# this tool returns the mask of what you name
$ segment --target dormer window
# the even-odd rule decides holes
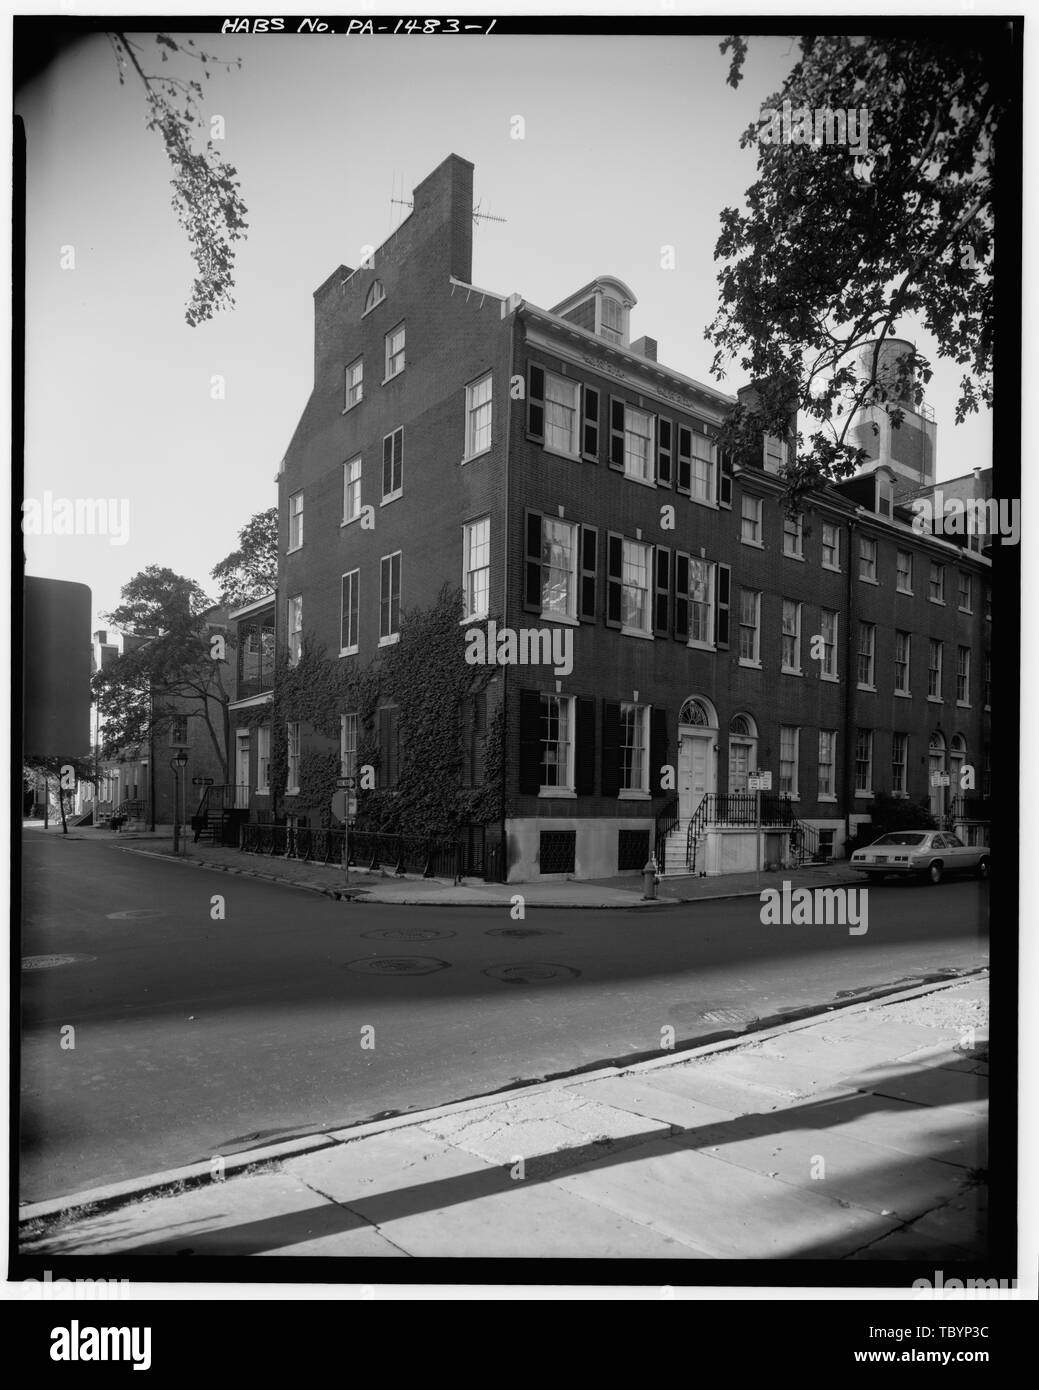
[[[776,436],[764,434],[763,465],[765,471],[779,475],[786,467],[788,454],[786,441]]]
[[[603,295],[600,299],[600,319],[599,334],[609,341],[616,343],[624,343],[624,319],[622,305],[616,299]]]
[[[555,307],[552,312],[609,343],[625,347],[629,344],[629,313],[636,303],[634,295],[624,283],[611,276],[603,276],[594,280]]]
[[[364,309],[365,314],[378,305],[386,297],[384,287],[381,280],[375,279],[370,286],[366,297]]]
[[[893,484],[887,476],[878,472],[875,476],[876,485],[875,502],[875,509],[878,514],[891,518],[893,514],[894,496]]]

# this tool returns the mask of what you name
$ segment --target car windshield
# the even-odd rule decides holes
[[[874,843],[879,846],[918,846],[924,844],[926,840],[926,835],[922,833],[902,832],[883,836]]]

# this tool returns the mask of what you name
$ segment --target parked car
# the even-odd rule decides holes
[[[939,884],[945,876],[957,874],[973,874],[982,879],[988,878],[990,867],[990,851],[987,845],[966,846],[955,833],[939,831],[907,831],[889,832],[851,856],[850,866],[870,879],[879,881],[887,875],[928,879],[933,884]]]

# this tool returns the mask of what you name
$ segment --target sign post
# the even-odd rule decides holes
[[[772,782],[772,776],[771,771],[762,771],[756,770],[748,776],[748,788],[755,793],[755,821],[757,836],[757,865],[759,873],[764,866],[764,835],[761,817],[761,792],[771,790]]]
[[[349,851],[348,846],[349,818],[356,779],[352,777],[339,777],[337,781],[337,789],[333,795],[330,808],[332,816],[343,824],[343,841],[342,864],[347,883],[349,883]]]

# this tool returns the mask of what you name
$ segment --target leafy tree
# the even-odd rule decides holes
[[[146,92],[147,128],[159,132],[173,171],[173,206],[179,223],[187,235],[197,273],[184,317],[191,327],[211,318],[215,311],[233,306],[235,243],[246,237],[245,207],[234,167],[225,162],[209,138],[200,153],[195,147],[196,133],[207,128],[199,107],[204,87],[198,79],[145,71],[145,50],[138,38],[117,31],[108,35],[117,59],[120,86],[131,72],[139,78]],[[155,50],[163,64],[172,56],[197,64],[208,81],[211,66],[241,67],[241,59],[228,63],[198,49],[193,39],[181,42],[166,33],[154,34]]]
[[[220,601],[230,607],[240,606],[260,598],[274,590],[277,582],[278,554],[278,514],[276,506],[255,514],[238,533],[239,547],[217,564],[211,572],[211,577],[220,584]]]
[[[854,413],[863,405],[880,405],[899,426],[907,402],[919,403],[932,366],[919,352],[903,353],[893,374],[878,373],[878,353],[860,364],[860,348],[896,335],[899,320],[914,315],[937,341],[939,354],[962,367],[956,422],[992,402],[993,292],[993,189],[996,133],[1007,106],[1007,88],[992,50],[941,38],[804,35],[796,39],[802,56],[741,138],[741,147],[756,146],[758,179],[746,192],[746,211],[724,208],[716,251],[721,307],[705,333],[716,349],[712,370],[718,380],[733,357],[760,391],[735,411],[720,441],[739,457],[760,446],[761,431],[789,439],[788,487],[792,497],[820,482],[849,476],[867,455],[847,440]],[[854,143],[827,143],[827,132],[798,119],[801,111],[859,112]],[[720,46],[732,55],[728,83],[738,87],[747,50],[745,38],[730,35]],[[795,408],[811,433],[793,440],[789,425]],[[781,113],[788,100],[791,118],[782,132],[770,113]]]
[[[226,782],[229,767],[230,727],[227,653],[233,644],[230,636],[219,632],[225,648],[223,655],[212,641],[218,613],[197,583],[166,568],[150,565],[121,588],[122,604],[104,616],[107,623],[141,640],[125,644],[123,653],[94,676],[92,683],[103,723],[102,757],[112,758],[145,744],[153,734],[167,731],[177,717],[198,716],[206,727]]]
[[[60,814],[63,834],[68,834],[66,794],[75,795],[75,789],[64,785],[70,771],[76,782],[96,783],[96,775],[93,766],[83,758],[34,755],[28,753],[23,760],[23,783],[39,777],[43,777],[46,799],[50,799],[52,784]]]
[[[927,801],[916,803],[878,790],[869,807],[870,821],[859,825],[848,843],[847,851],[849,855],[856,850],[866,847],[885,834],[906,830],[926,830],[938,828]]]

